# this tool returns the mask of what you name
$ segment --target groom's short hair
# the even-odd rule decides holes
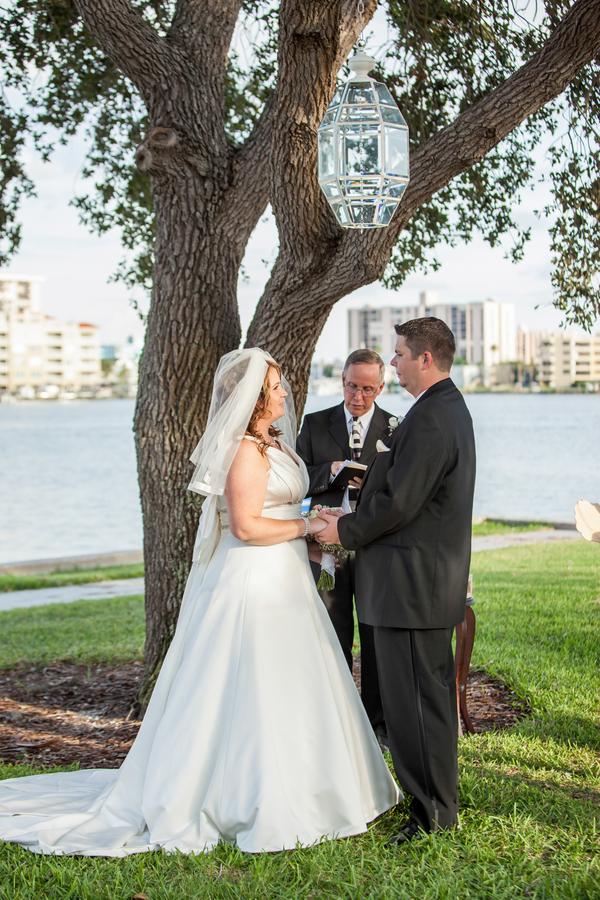
[[[345,377],[348,369],[351,365],[378,365],[380,370],[379,380],[381,385],[385,378],[385,364],[380,355],[376,352],[367,348],[362,348],[351,352],[344,364],[343,373]]]
[[[456,345],[453,333],[446,323],[440,319],[432,316],[413,319],[394,326],[397,336],[403,336],[414,360],[426,351],[430,352],[436,366],[440,371],[445,373],[450,371],[456,351]]]

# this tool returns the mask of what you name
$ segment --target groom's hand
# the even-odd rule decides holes
[[[318,541],[327,544],[335,544],[339,543],[338,524],[338,519],[346,513],[341,513],[332,515],[322,511],[317,515],[327,523],[327,527],[316,535]]]

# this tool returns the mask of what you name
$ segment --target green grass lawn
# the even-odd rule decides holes
[[[0,592],[6,592],[81,584],[101,581],[143,577],[144,573],[143,563],[129,565],[89,569],[80,569],[70,572],[58,572],[49,574],[21,575],[12,575],[0,574]]]
[[[133,595],[124,597],[96,600],[81,600],[70,603],[41,606],[36,608],[16,609],[0,613],[0,668],[10,668],[22,662],[43,665],[54,660],[68,660],[79,663],[114,662],[141,659],[145,638],[144,615],[144,600],[142,596]]]
[[[513,900],[517,898],[595,900],[600,896],[600,666],[600,547],[576,541],[475,553],[472,566],[478,628],[473,663],[504,679],[532,707],[532,716],[508,731],[463,738],[460,743],[461,830],[452,835],[431,836],[405,848],[387,852],[381,844],[404,823],[405,807],[384,816],[363,836],[286,853],[245,856],[227,845],[199,858],[152,853],[121,860],[38,857],[11,845],[0,845],[0,898],[24,900],[130,900],[139,892],[151,900],[300,898],[304,900],[389,900]],[[47,619],[37,626],[42,609],[0,613],[0,632],[10,643],[10,658],[26,657],[37,644],[33,629],[44,639],[44,657],[97,661],[99,646],[110,647],[109,659],[133,657],[141,645],[141,602],[129,598],[118,601],[89,601],[70,605],[66,619]],[[10,777],[30,771],[24,767],[3,766],[0,776]],[[115,628],[119,604],[130,604],[129,627],[125,616]],[[68,623],[72,636],[62,638]],[[28,620],[32,636],[25,634]]]
[[[501,534],[519,533],[537,531],[553,527],[552,523],[544,521],[537,521],[529,523],[525,525],[509,525],[504,522],[486,519],[483,523],[473,524],[472,529],[473,536],[483,536]]]

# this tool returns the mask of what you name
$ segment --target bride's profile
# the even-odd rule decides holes
[[[288,387],[278,365],[265,351],[255,348],[230,352],[218,364],[206,430],[191,459],[196,466],[190,489],[205,495],[191,569],[181,607],[178,624],[136,740],[120,769],[81,770],[11,779],[0,782],[0,839],[16,842],[37,852],[120,857],[161,848],[189,853],[207,852],[224,840],[247,852],[278,851],[365,832],[367,823],[396,804],[401,796],[382,756],[326,610],[317,594],[307,558],[305,530],[319,530],[325,523],[301,517],[301,502],[309,486],[305,465],[295,454],[296,419]]]

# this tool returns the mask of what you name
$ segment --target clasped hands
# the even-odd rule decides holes
[[[338,531],[338,519],[347,513],[340,510],[339,512],[331,512],[319,511],[318,516],[325,524],[323,528],[315,533],[316,540],[320,543],[331,545],[340,543]]]
[[[337,521],[341,516],[347,514],[342,511],[333,513],[331,512],[319,511],[318,516],[325,524],[324,528],[314,532],[318,542],[326,544],[340,544]],[[336,461],[331,463],[331,475],[334,479],[344,462]],[[358,476],[349,481],[349,486],[356,488],[360,488],[362,479]]]

